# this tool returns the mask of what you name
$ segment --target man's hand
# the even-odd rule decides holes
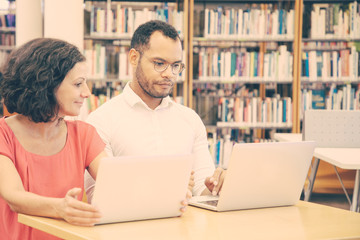
[[[205,185],[214,196],[218,194],[221,190],[226,173],[226,170],[221,169],[223,168],[218,167],[215,171],[213,175],[214,176],[208,177],[205,180]]]

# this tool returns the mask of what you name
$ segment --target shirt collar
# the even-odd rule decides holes
[[[132,90],[130,86],[130,82],[128,82],[125,87],[122,94],[123,94],[126,102],[132,107],[133,107],[138,104],[143,106],[150,110],[151,110],[143,100]],[[154,110],[162,109],[168,107],[169,107],[174,103],[168,95],[167,97],[163,98],[159,106],[157,106]]]

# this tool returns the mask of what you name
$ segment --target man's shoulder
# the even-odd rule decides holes
[[[116,112],[115,109],[120,110],[121,107],[124,103],[124,99],[122,95],[123,94],[121,94],[114,97],[100,106],[89,114],[87,120],[89,119],[96,118],[101,116],[102,118],[115,113]]]
[[[124,94],[120,94],[112,98],[97,108],[94,112],[97,111],[110,108],[120,105],[124,103],[125,103],[124,98]]]
[[[179,103],[177,103],[173,101],[173,107],[177,110],[182,112],[185,113],[193,115],[197,115],[197,113],[192,109]]]
[[[173,108],[177,110],[176,111],[182,118],[187,120],[189,122],[198,124],[202,124],[202,121],[200,117],[193,109],[178,103],[174,102],[173,104]]]

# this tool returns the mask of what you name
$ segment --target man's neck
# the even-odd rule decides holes
[[[143,91],[140,86],[132,81],[131,81],[129,85],[130,87],[134,92],[134,93],[138,95],[149,108],[153,110],[161,104],[163,98],[155,98],[150,96]]]

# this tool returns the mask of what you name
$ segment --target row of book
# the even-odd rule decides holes
[[[261,39],[265,37],[270,38],[272,37],[277,38],[281,37],[289,39],[293,39],[294,35],[294,20],[295,16],[294,9],[287,10],[276,6],[272,4],[255,4],[251,5],[240,5],[239,8],[230,8],[219,6],[215,9],[206,8],[203,13],[198,14],[200,15],[204,15],[203,19],[199,18],[195,18],[196,21],[204,21],[203,26],[204,24],[203,36],[206,38],[225,38],[229,39],[248,38],[252,39],[257,38]]]
[[[183,23],[184,21],[183,12],[176,9],[176,5],[167,3],[167,2],[154,6],[153,9],[146,7],[140,9],[136,9],[136,4],[133,6],[122,6],[120,2],[109,4],[94,4],[90,2],[86,2],[87,6],[86,7],[90,13],[89,25],[90,36],[106,36],[127,37],[131,37],[135,29],[140,25],[150,20],[161,20],[169,23],[174,26],[181,36],[183,33]]]
[[[10,14],[11,13],[7,14],[1,14],[0,17],[0,27],[3,28],[15,28],[16,24],[16,15],[14,14]]]
[[[124,86],[125,88],[125,83],[123,82],[102,82],[99,81],[95,82],[90,82],[88,83],[92,93],[88,99],[87,97],[86,112],[89,113],[93,111],[106,102],[112,98],[122,93]]]
[[[360,6],[356,1],[348,3],[341,3],[313,4],[312,7],[311,12],[309,15],[311,28],[310,33],[310,37],[314,39],[321,38],[319,39],[350,38],[360,38]],[[308,21],[308,19],[304,17],[304,21]],[[309,10],[310,6],[307,7]],[[306,4],[305,7],[306,10]]]
[[[259,97],[259,91],[257,86],[248,85],[246,86],[240,83],[232,84],[209,83],[205,83],[200,86],[198,84],[194,86],[193,93],[193,106],[194,110],[198,113],[205,125],[216,125],[218,121],[222,121],[219,117],[218,109],[219,102],[221,97],[230,98],[252,98]]]
[[[218,105],[218,126],[232,126],[267,127],[284,127],[292,125],[292,101],[290,97],[282,97],[283,99],[278,96],[270,98],[271,97],[262,98],[258,97],[246,98],[239,98],[241,97],[232,98],[220,97]],[[224,124],[229,122],[234,124]]]
[[[84,54],[88,62],[88,66],[89,78],[98,79],[102,79],[106,78],[111,79],[117,79],[126,81],[132,79],[132,69],[130,64],[128,58],[129,47],[120,46],[112,45],[106,45],[99,43],[93,43],[92,40],[85,40],[85,45]]]
[[[267,53],[253,51],[249,51],[244,48],[236,49],[220,49],[215,47],[206,48],[202,47],[199,51],[194,51],[194,79],[204,80],[225,81],[242,81],[242,79],[261,79],[281,82],[282,81],[291,81],[293,75],[292,70],[293,57],[292,53],[288,51],[286,45],[279,46],[277,51],[265,52]]]
[[[15,46],[15,34],[13,33],[4,32],[0,32],[0,46]]]
[[[345,49],[349,49],[354,45],[353,42],[341,41],[306,41],[301,43],[302,45],[301,49],[304,51],[319,50],[323,51],[340,50]]]
[[[257,138],[254,133],[249,129],[232,129],[230,133],[223,133],[218,129],[214,131],[208,131],[208,138],[209,150],[213,160],[216,167],[221,167],[227,170],[232,150],[234,143],[249,143],[268,142],[272,142],[275,140],[263,138]]]
[[[87,60],[88,64],[88,71],[90,79],[113,79],[123,81],[128,81],[132,79],[132,68],[129,62],[128,56],[129,50],[129,46],[120,46],[94,42],[93,40],[85,40],[85,45],[84,54]],[[177,80],[181,82],[183,81],[186,74],[186,69],[180,75]],[[185,51],[184,53],[183,59],[185,59]]]
[[[360,86],[358,83],[357,89],[348,84],[338,87],[337,88],[335,84],[331,84],[331,87],[328,89],[323,88],[321,89],[303,89],[301,94],[302,114],[305,110],[312,109],[316,109],[339,110],[360,110]]]
[[[335,81],[341,79],[351,80],[358,81],[358,75],[360,66],[359,61],[359,52],[357,52],[355,46],[353,46],[349,49],[344,49],[337,51],[315,51],[303,52],[302,57],[302,76],[307,77],[311,80],[324,79],[332,79]]]

